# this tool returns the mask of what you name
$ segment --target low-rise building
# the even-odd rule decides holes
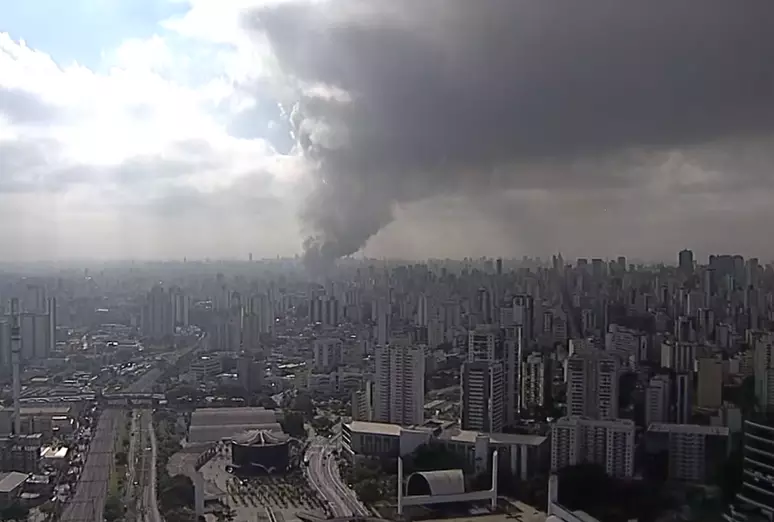
[[[508,468],[515,477],[526,479],[533,474],[547,470],[550,445],[546,436],[496,433],[489,434],[460,429],[455,423],[429,421],[419,426],[402,427],[394,424],[354,421],[343,426],[342,431],[342,452],[351,458],[366,457],[394,458],[411,454],[418,447],[425,444],[440,444],[462,457],[470,469],[478,473],[485,471],[493,451],[498,451],[500,465]]]
[[[26,473],[12,471],[10,472],[0,473],[0,508],[6,507],[14,503],[19,496],[22,490],[22,488],[29,475]]]

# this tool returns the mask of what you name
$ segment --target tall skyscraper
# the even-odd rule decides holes
[[[670,395],[671,383],[669,375],[655,375],[650,381],[646,389],[645,412],[645,420],[647,426],[654,423],[664,423],[669,421],[670,415]]]
[[[468,343],[467,360],[462,366],[461,392],[462,428],[487,432],[500,432],[517,409],[515,398],[519,391],[517,386],[518,374],[506,375],[506,369],[514,369],[519,365],[507,364],[506,350],[515,351],[519,348],[513,341],[505,341],[499,328],[494,325],[481,325],[468,333]],[[511,353],[511,358],[518,356]]]
[[[679,252],[678,257],[678,267],[680,272],[685,276],[692,275],[694,268],[694,256],[692,251],[686,249]]]
[[[701,408],[719,408],[722,404],[723,372],[723,365],[722,360],[715,358],[700,358],[698,361],[697,384],[696,405]]]
[[[521,397],[522,407],[526,410],[534,411],[536,409],[544,407],[550,395],[550,360],[542,354],[538,353],[534,353],[527,356],[526,360],[522,362],[521,381]]]
[[[375,350],[374,421],[405,425],[423,424],[424,420],[424,402],[425,354],[424,347],[411,345],[407,343],[395,343],[386,345],[376,345]]]
[[[617,357],[607,355],[602,353],[588,352],[573,354],[567,361],[567,416],[581,416],[593,419],[614,419],[618,417],[618,382],[620,370],[620,363]]]
[[[692,373],[686,372],[675,374],[675,413],[674,417],[675,423],[682,424],[690,424],[692,416]]]
[[[464,362],[462,369],[461,384],[461,395],[462,399],[461,410],[462,417],[461,422],[461,429],[492,433],[501,432],[505,424],[504,405],[504,376],[503,363],[499,361],[483,361]]]
[[[141,323],[143,335],[154,340],[158,340],[174,334],[175,328],[173,312],[172,299],[169,293],[165,291],[161,285],[155,285],[146,296],[146,301],[142,311]]]

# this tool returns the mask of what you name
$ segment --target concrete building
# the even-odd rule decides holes
[[[314,360],[314,365],[315,371],[330,372],[343,362],[343,343],[341,339],[331,338],[326,339],[316,339],[313,344]]]
[[[424,420],[424,389],[425,367],[425,351],[423,346],[416,346],[405,343],[393,343],[385,346],[376,345],[375,353],[374,421],[387,422],[402,425],[421,424]]]
[[[210,356],[201,356],[190,363],[190,371],[196,381],[199,382],[203,381],[218,374],[222,371],[222,363],[218,358]]]
[[[675,374],[675,412],[673,416],[674,422],[680,424],[690,424],[692,416],[693,392],[693,374],[689,372]]]
[[[664,374],[654,376],[650,381],[646,389],[645,398],[645,421],[648,426],[654,423],[663,423],[669,421],[671,404],[670,399],[671,381],[669,375]]]
[[[353,421],[342,426],[342,453],[352,459],[373,457],[386,458],[395,458],[411,454],[418,447],[425,444],[441,444],[456,454],[460,455],[470,471],[478,473],[486,471],[490,456],[494,450],[498,450],[499,466],[507,466],[513,475],[523,480],[547,470],[550,445],[548,438],[544,436],[494,433],[489,434],[466,430],[461,430],[452,423],[440,423],[431,421],[419,426],[403,427],[389,424]]]
[[[463,429],[491,433],[502,432],[505,421],[505,403],[504,398],[505,376],[502,362],[494,361],[470,361],[463,364],[461,379],[461,424]]]
[[[534,353],[527,356],[526,360],[522,362],[521,383],[521,398],[522,408],[529,411],[544,407],[550,395],[551,374],[550,359],[539,353]]]
[[[252,392],[260,390],[263,385],[264,375],[264,363],[253,359],[250,355],[245,354],[241,356],[237,364],[237,371],[240,384],[245,390]]]
[[[171,296],[161,285],[155,285],[146,296],[146,301],[142,309],[141,325],[143,335],[151,339],[157,340],[174,334],[175,330],[175,318],[173,314],[173,305]]]
[[[620,363],[617,358],[597,352],[576,353],[567,359],[567,412],[569,416],[577,416],[595,419],[614,419],[618,417],[618,390]]]
[[[13,471],[0,473],[0,508],[8,507],[17,501],[21,493],[24,484],[30,475],[27,473]]]
[[[728,456],[730,448],[729,430],[725,427],[683,424],[664,424],[654,423],[649,426],[645,438],[645,447],[649,458],[654,459],[656,454],[663,453],[667,454],[668,464],[667,477],[671,480],[699,483],[709,482],[716,477],[717,471]]]
[[[760,408],[764,410],[768,410],[774,408],[774,356],[772,352],[774,351],[774,335],[770,334],[760,336],[754,340],[753,363],[753,369],[755,381],[755,394],[757,403]]]
[[[723,373],[723,363],[721,359],[713,358],[699,358],[698,363],[696,403],[697,407],[704,408],[719,408],[722,403]]]
[[[774,445],[774,425],[768,422],[746,420],[744,424],[742,486],[730,511],[725,517],[728,522],[743,522],[755,520],[769,520],[774,519],[774,477],[771,472],[774,467],[774,454],[771,450]]]
[[[585,463],[593,463],[604,467],[608,474],[615,477],[632,477],[634,472],[634,448],[635,426],[632,420],[597,420],[580,417],[563,417],[552,425],[551,438],[551,470],[557,471],[565,467]]]

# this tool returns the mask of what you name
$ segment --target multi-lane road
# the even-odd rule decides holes
[[[62,522],[91,522],[102,520],[105,502],[107,495],[111,471],[114,465],[114,450],[117,429],[125,418],[125,412],[120,410],[106,410],[101,414],[92,438],[83,468],[77,483],[75,495],[66,506],[60,520]],[[132,392],[146,392],[151,390],[153,385],[160,375],[160,370],[153,369],[145,374],[125,391]]]
[[[357,498],[354,492],[342,481],[334,454],[336,441],[322,437],[315,437],[307,449],[307,455],[309,459],[309,463],[306,469],[307,479],[329,503],[334,516],[338,517],[353,516],[370,516],[370,512]]]

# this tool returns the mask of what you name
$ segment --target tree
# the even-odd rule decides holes
[[[17,521],[21,522],[27,520],[29,513],[29,509],[20,505],[19,503],[14,503],[0,511],[0,517],[2,520]]]
[[[280,424],[284,432],[295,438],[303,438],[306,436],[306,432],[304,424],[304,418],[300,413],[294,412],[286,412],[283,419],[281,420]]]
[[[115,521],[119,519],[123,516],[124,512],[124,508],[122,503],[118,496],[114,495],[110,495],[106,500],[104,508],[104,512],[103,516],[107,522],[111,522]]]
[[[355,484],[354,489],[359,499],[365,503],[372,503],[381,500],[382,496],[380,487],[377,479],[369,479]]]
[[[121,466],[126,466],[127,464],[127,453],[123,451],[118,451],[115,455],[115,459],[116,465]]]
[[[304,393],[298,393],[291,403],[291,410],[297,411],[302,413],[308,417],[313,417],[315,409],[311,398],[308,394]]]

